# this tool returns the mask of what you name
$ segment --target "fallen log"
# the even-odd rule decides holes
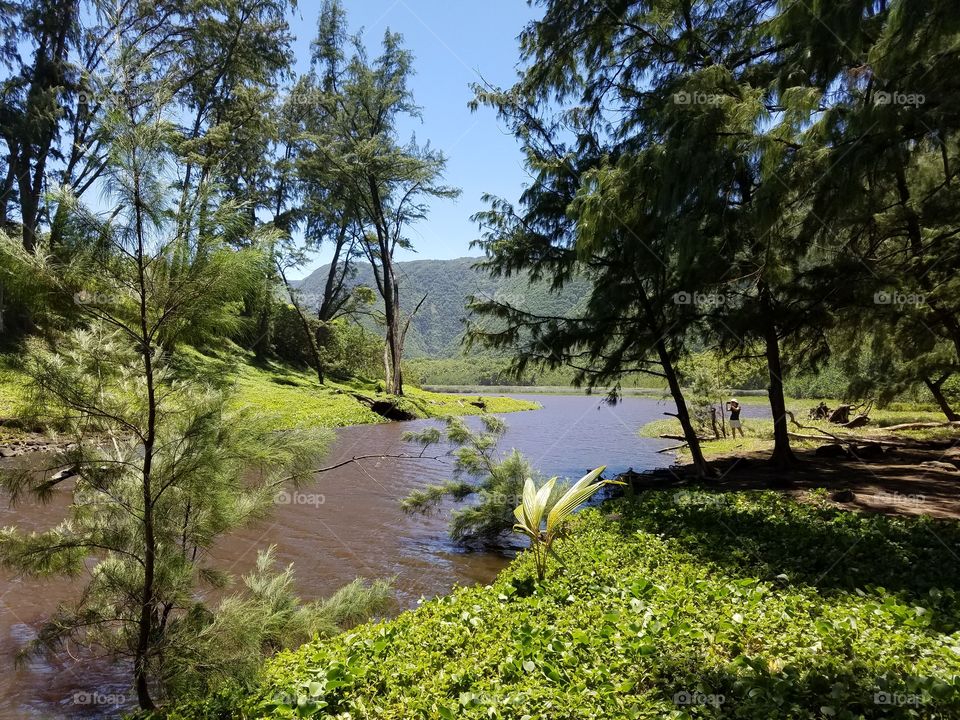
[[[414,414],[406,410],[399,408],[395,402],[388,400],[384,400],[372,398],[357,392],[349,392],[350,396],[370,409],[375,413],[389,420],[400,421],[417,419]],[[461,406],[464,403],[460,401]]]
[[[960,421],[944,421],[942,422],[922,422],[906,423],[880,428],[882,431],[894,431],[918,429],[926,429],[944,427],[960,427]]]
[[[686,437],[681,435],[667,434],[663,434],[659,435],[659,439],[666,439],[679,440],[687,442]],[[720,438],[697,437],[698,441],[703,442],[707,442],[715,440]]]
[[[813,437],[798,437],[798,439],[825,440],[832,440],[838,442],[850,442],[819,427],[815,426],[809,426],[799,423],[792,412],[787,409],[786,413],[793,425],[802,430],[813,430],[827,437],[821,437],[817,438]]]
[[[851,446],[859,444],[872,444],[898,447],[903,445],[903,442],[888,441],[874,438],[854,437],[847,437],[831,435],[810,435],[791,432],[788,432],[788,436],[793,439],[817,441],[820,442],[835,442]]]
[[[688,443],[684,442],[680,444],[661,449],[656,451],[658,453],[664,453],[681,449],[682,448],[687,447]]]
[[[833,441],[848,442],[845,440],[836,436],[820,435],[813,435],[796,433],[788,431],[787,436],[793,439],[817,441]]]
[[[869,416],[862,414],[852,419],[848,422],[841,424],[842,427],[850,429],[854,429],[866,426],[870,421]]]

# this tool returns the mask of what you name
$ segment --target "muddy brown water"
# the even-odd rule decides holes
[[[431,516],[407,516],[399,510],[399,500],[412,490],[450,477],[450,463],[382,459],[365,461],[322,474],[303,490],[283,496],[269,519],[231,535],[212,550],[213,564],[238,576],[251,568],[258,550],[275,544],[279,564],[294,563],[299,591],[305,601],[326,596],[355,578],[394,578],[395,612],[415,606],[419,600],[448,592],[452,586],[490,582],[509,560],[502,553],[463,550],[450,542],[445,532],[450,506]],[[130,706],[129,683],[123,669],[96,661],[72,662],[68,653],[59,661],[34,661],[24,667],[14,668],[15,651],[33,636],[38,622],[59,604],[75,600],[84,580],[34,580],[3,573],[0,582],[0,720],[115,717]],[[575,479],[597,465],[607,464],[609,473],[656,468],[670,463],[670,456],[655,452],[676,442],[638,438],[637,428],[673,409],[673,404],[646,398],[627,398],[614,408],[604,404],[596,397],[552,395],[518,396],[538,401],[544,409],[503,416],[510,427],[499,450],[520,449],[542,473]],[[340,431],[327,459],[330,464],[359,455],[410,453],[411,447],[401,439],[403,432],[428,426],[429,420],[345,428]],[[38,530],[55,524],[63,515],[63,502],[41,506],[25,503],[13,508],[0,499],[0,525]]]

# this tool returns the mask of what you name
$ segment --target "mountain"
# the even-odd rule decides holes
[[[525,276],[506,278],[492,278],[485,272],[472,267],[480,258],[465,257],[449,260],[418,260],[396,263],[402,309],[409,314],[426,293],[427,297],[411,324],[404,350],[405,357],[452,357],[462,354],[460,342],[465,330],[464,322],[468,314],[466,307],[467,298],[472,295],[485,295],[494,297],[537,313],[548,315],[564,315],[575,309],[585,296],[588,288],[586,281],[572,282],[559,294],[549,292],[547,284],[540,282],[531,284]],[[323,266],[302,281],[299,286],[305,297],[321,293],[330,266]],[[358,265],[357,274],[350,284],[375,287],[371,266],[365,263]],[[369,328],[383,332],[369,320]]]

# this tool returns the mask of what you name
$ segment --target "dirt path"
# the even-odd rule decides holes
[[[899,439],[896,446],[885,446],[879,451],[876,446],[853,457],[823,457],[814,450],[794,449],[800,462],[796,468],[788,471],[773,468],[766,461],[768,452],[758,452],[711,461],[719,473],[715,486],[722,491],[775,488],[792,495],[801,496],[810,489],[827,488],[837,506],[849,509],[897,515],[926,515],[937,518],[960,519],[960,438],[954,441],[919,442]],[[696,482],[689,464],[654,472],[624,476],[636,490],[669,487],[681,487]]]

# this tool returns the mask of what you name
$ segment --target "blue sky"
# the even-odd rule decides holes
[[[352,32],[363,28],[366,44],[374,54],[386,28],[403,34],[405,46],[414,53],[416,74],[411,83],[416,101],[422,108],[423,120],[405,125],[404,140],[414,131],[419,142],[430,141],[432,146],[443,151],[448,159],[446,182],[463,190],[459,200],[434,202],[428,219],[413,227],[409,233],[417,252],[398,251],[399,260],[452,258],[478,254],[469,249],[469,242],[478,236],[477,226],[468,219],[484,206],[480,197],[485,191],[516,200],[527,179],[518,143],[498,122],[494,112],[484,107],[473,114],[466,105],[472,96],[469,84],[483,79],[496,85],[511,85],[515,79],[518,56],[518,35],[528,20],[538,12],[521,0],[343,0]],[[296,39],[297,71],[303,71],[309,65],[309,45],[315,35],[320,0],[310,0],[299,5],[290,24]],[[304,276],[326,261],[322,253],[299,274]]]

